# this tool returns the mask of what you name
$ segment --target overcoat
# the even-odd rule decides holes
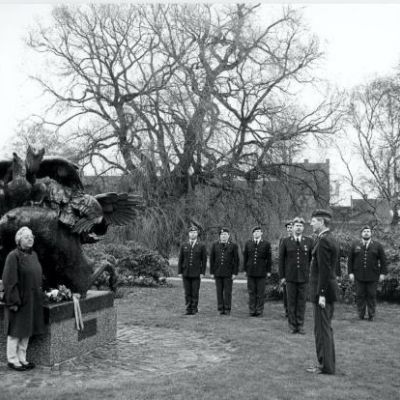
[[[202,274],[204,275],[206,271],[207,261],[207,253],[206,248],[204,244],[198,241],[197,240],[193,246],[188,242],[184,243],[181,247],[178,262],[178,274],[183,274],[183,277],[192,278],[198,278]]]
[[[2,277],[4,288],[5,318],[5,328],[6,334],[13,337],[24,338],[43,333],[45,329],[44,324],[42,283],[42,268],[35,251],[27,252],[23,251],[17,248],[11,251],[7,256]],[[19,306],[17,311],[10,311],[9,306]]]
[[[348,274],[354,274],[356,279],[360,281],[372,282],[379,280],[379,274],[387,274],[387,265],[385,253],[382,245],[378,242],[371,240],[367,248],[364,246],[363,242],[360,240],[352,244],[348,259]]]
[[[215,242],[212,246],[210,254],[210,274],[215,275],[215,277],[230,277],[238,274],[239,263],[238,248],[237,244],[230,242],[224,244],[220,242]]]
[[[327,304],[337,301],[337,286],[336,277],[340,260],[339,245],[329,230],[328,230],[321,233],[316,239],[312,250],[312,254],[310,278],[310,295],[311,301],[317,303],[319,296],[325,296]]]
[[[245,248],[243,253],[244,263],[244,270],[248,276],[253,277],[266,277],[267,273],[272,271],[271,270],[272,265],[271,246],[268,241],[261,239],[257,246],[254,241],[255,240],[250,240],[245,244]]]

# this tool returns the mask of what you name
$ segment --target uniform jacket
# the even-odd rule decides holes
[[[183,275],[184,277],[188,277],[195,278],[200,277],[200,274],[205,274],[207,262],[207,255],[206,248],[204,244],[198,241],[195,242],[194,246],[190,245],[189,241],[181,245],[178,263],[178,273]]]
[[[210,254],[210,274],[212,274],[216,277],[230,277],[238,274],[239,262],[238,247],[235,243],[229,242],[227,244],[223,244],[219,242],[215,242],[212,246]]]
[[[331,303],[337,301],[337,291],[336,272],[338,271],[339,257],[340,256],[338,243],[334,238],[331,232],[328,230],[319,235],[316,239],[313,246],[312,253],[310,281],[310,294],[312,302],[318,302],[318,296],[325,296],[326,302]]]
[[[279,268],[280,278],[285,278],[286,281],[303,283],[309,281],[311,254],[313,243],[311,238],[303,236],[301,238],[300,244],[298,244],[293,236],[282,239],[279,249]]]
[[[42,286],[42,269],[35,251],[28,253],[19,249],[15,249],[9,253],[6,259],[2,277],[4,286],[4,301],[6,306],[5,321],[5,326],[6,334],[14,337],[23,338],[32,336],[34,334],[44,333],[43,297]],[[18,311],[10,311],[8,307],[18,305]]]
[[[272,263],[271,250],[271,246],[269,242],[261,239],[256,247],[256,245],[253,239],[246,242],[243,254],[244,262],[244,270],[248,276],[255,277],[265,277],[268,272],[271,272]]]
[[[386,257],[382,245],[378,242],[371,240],[367,248],[366,249],[361,239],[352,244],[348,259],[348,274],[354,274],[356,279],[360,281],[378,281],[380,274],[387,274]]]

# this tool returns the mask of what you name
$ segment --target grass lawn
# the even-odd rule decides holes
[[[193,335],[221,351],[218,344],[226,343],[227,358],[221,361],[168,374],[149,373],[141,376],[117,374],[111,380],[106,377],[77,384],[73,377],[61,376],[57,385],[50,390],[40,385],[25,391],[0,391],[0,399],[114,399],[239,399],[254,400],[295,399],[400,400],[400,354],[399,347],[400,305],[378,304],[376,321],[370,322],[357,320],[354,306],[337,304],[333,323],[336,348],[337,372],[336,376],[308,374],[305,369],[315,362],[315,353],[311,304],[307,304],[305,336],[288,334],[287,321],[282,317],[283,307],[280,302],[267,302],[263,318],[248,317],[246,284],[234,284],[232,313],[231,317],[219,316],[216,310],[216,298],[214,282],[203,282],[200,291],[199,315],[193,316],[184,316],[182,282],[174,281],[169,288],[134,288],[121,299],[117,300],[119,327],[139,327],[153,331],[171,332],[189,337]],[[163,357],[163,346],[153,351]]]

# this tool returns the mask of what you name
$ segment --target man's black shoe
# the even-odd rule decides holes
[[[32,362],[29,362],[25,364],[22,364],[23,367],[28,370],[33,369],[37,366]]]
[[[21,366],[16,365],[10,362],[6,365],[11,369],[12,369],[16,371],[25,371],[26,369],[25,367],[21,365]]]

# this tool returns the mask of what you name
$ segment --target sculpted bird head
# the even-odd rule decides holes
[[[40,164],[43,159],[45,152],[44,148],[37,148],[33,146],[29,145],[28,145],[25,162],[27,171],[28,171],[32,174],[36,174],[40,168]]]
[[[13,175],[13,179],[15,179],[17,177],[21,177],[25,178],[26,174],[26,169],[25,165],[23,161],[18,155],[16,152],[13,152],[13,159],[12,163]]]

